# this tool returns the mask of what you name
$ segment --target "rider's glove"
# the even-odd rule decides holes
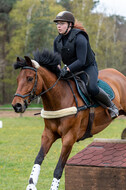
[[[67,69],[67,65],[63,65],[65,66],[60,70],[60,75],[61,77],[65,77],[65,74],[66,76],[69,72]]]

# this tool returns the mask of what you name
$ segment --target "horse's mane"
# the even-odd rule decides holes
[[[40,66],[47,68],[49,70],[57,75],[58,75],[60,71],[59,70],[57,66],[57,65],[61,64],[61,58],[59,54],[57,53],[50,52],[50,51],[46,49],[40,52],[39,50],[36,50],[34,53],[33,51],[34,59],[34,60],[38,62]],[[29,66],[28,65],[25,59],[24,59],[20,57],[18,57],[16,63],[14,64],[14,68],[16,69],[21,68],[25,66]]]
[[[62,64],[61,63],[61,56],[57,53],[50,52],[49,50],[45,49],[45,50],[41,52],[38,50],[37,50],[33,53],[34,55],[34,60],[38,62],[40,65],[41,66],[46,68],[56,74],[58,74],[56,73],[60,71],[59,70],[57,66],[58,65]]]

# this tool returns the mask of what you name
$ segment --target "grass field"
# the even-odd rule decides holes
[[[25,190],[28,183],[29,176],[36,156],[40,148],[41,136],[43,129],[44,125],[43,121],[41,117],[36,117],[8,118],[4,117],[0,119],[3,123],[3,128],[0,129],[0,190]],[[59,157],[60,152],[61,148],[61,144],[60,140],[56,141],[50,150],[50,151],[46,157],[41,167],[41,171],[38,182],[37,187],[38,190],[49,190],[50,188],[53,177],[53,172]],[[107,128],[102,132],[92,138],[86,140],[75,144],[73,148],[72,152],[70,156],[71,157],[84,148],[93,141],[93,138],[110,138],[112,139],[116,138],[120,139],[121,133],[126,125],[126,119],[117,119]],[[64,182],[65,184],[64,174],[63,174],[59,188],[60,190],[64,190]]]

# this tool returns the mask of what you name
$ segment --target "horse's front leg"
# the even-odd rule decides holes
[[[35,187],[37,183],[40,171],[40,167],[44,159],[44,158],[48,152],[51,146],[56,139],[51,131],[48,131],[46,128],[43,132],[41,142],[41,147],[39,152],[35,160],[34,165],[32,169],[32,171],[30,175],[29,181],[29,185],[27,186],[26,190],[36,190],[36,187]]]
[[[50,190],[58,190],[59,185],[61,176],[62,176],[63,170],[67,160],[71,152],[73,145],[75,142],[76,141],[73,135],[73,134],[70,133],[66,135],[62,140],[62,148],[59,160],[56,167],[54,172],[54,176]]]

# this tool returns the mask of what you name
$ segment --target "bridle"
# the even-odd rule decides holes
[[[36,94],[36,89],[38,80],[37,79],[37,69],[29,66],[25,66],[21,68],[24,69],[29,69],[35,71],[36,75],[35,73],[35,80],[33,88],[30,93],[26,94],[27,95],[22,95],[18,93],[14,95],[14,97],[17,96],[23,98],[23,99],[29,96],[28,103],[30,100],[30,102],[36,99],[40,96],[41,96],[46,93],[50,90],[57,84],[61,77],[62,76],[59,76],[55,83],[49,88],[46,90],[37,95]],[[25,101],[26,106],[27,104],[26,99]]]

